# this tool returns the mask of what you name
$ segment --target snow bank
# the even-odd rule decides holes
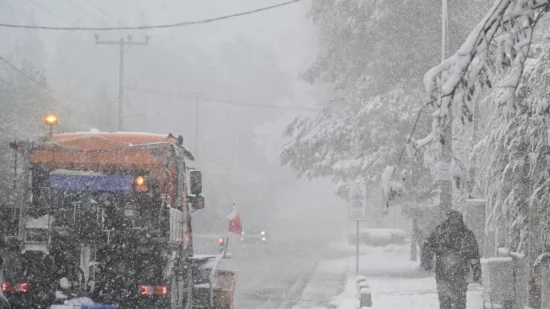
[[[436,284],[434,277],[424,278],[409,278],[405,279],[397,278],[369,277],[369,281],[371,285],[372,300],[374,309],[402,308],[415,309],[439,309]],[[354,285],[354,277],[349,275],[344,291],[340,294],[333,297],[329,304],[328,308],[345,309],[357,309],[359,304]],[[474,309],[483,308],[482,292],[470,288],[467,294],[467,309]]]
[[[481,260],[481,264],[498,263],[508,263],[513,262],[513,259],[510,257],[492,257],[490,258],[482,258]]]
[[[350,276],[347,280],[344,290],[340,295],[333,297],[329,304],[329,308],[348,309],[355,309],[359,307],[359,302],[357,298],[356,291],[355,280]]]
[[[372,229],[363,229],[359,231],[359,242],[365,244],[373,246],[385,246],[393,244],[404,244],[407,235],[406,232],[400,229],[371,228]],[[349,230],[348,239],[351,245],[356,243],[357,239],[356,231]]]
[[[85,297],[81,297],[83,298],[75,298],[65,301],[65,304],[68,305],[95,305],[96,303],[89,298]]]
[[[400,229],[380,228],[372,228],[364,231],[364,232],[374,237],[385,238],[390,238],[395,236],[404,237],[406,236],[406,232]],[[363,231],[360,231],[360,233],[363,233]]]
[[[83,297],[81,298],[75,298],[68,300],[64,301],[64,304],[60,305],[52,305],[49,309],[116,309],[116,306],[112,305],[108,305],[97,303],[90,299],[91,298]]]

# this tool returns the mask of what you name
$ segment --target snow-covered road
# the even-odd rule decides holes
[[[229,252],[233,254],[231,259],[223,261],[224,267],[229,267],[237,270],[237,282],[235,308],[240,309],[277,309],[282,305],[282,309],[293,304],[306,283],[298,279],[312,271],[326,247],[323,241],[317,240],[299,239],[275,240],[266,245],[262,244],[241,243],[238,238],[230,239]],[[195,253],[214,253],[218,248],[216,244],[217,238],[213,236],[209,240],[205,237],[195,238]],[[298,294],[293,296],[292,291]]]

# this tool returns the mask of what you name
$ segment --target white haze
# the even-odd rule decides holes
[[[317,51],[317,30],[306,16],[310,3],[306,1],[270,11],[209,24],[159,30],[98,32],[101,40],[116,40],[131,34],[134,41],[142,41],[147,34],[150,38],[149,46],[133,46],[125,55],[124,83],[126,87],[181,95],[177,97],[125,90],[125,131],[183,134],[187,146],[195,151],[193,97],[199,97],[198,152],[198,165],[204,172],[207,209],[195,215],[194,228],[196,232],[224,231],[227,225],[226,215],[230,212],[232,203],[236,202],[246,224],[255,221],[273,225],[278,234],[301,234],[325,239],[340,233],[338,229],[347,227],[347,210],[345,202],[335,196],[328,181],[296,180],[294,172],[280,166],[278,154],[285,140],[280,137],[283,129],[293,117],[313,113],[309,111],[252,107],[215,102],[221,100],[257,104],[320,108],[323,89],[307,84],[298,77],[311,63]],[[19,66],[26,60],[45,73],[51,88],[78,99],[94,101],[100,88],[105,90],[110,101],[117,101],[119,55],[113,47],[95,44],[94,32],[65,32],[0,28],[0,54]],[[220,0],[189,1],[92,0],[94,4],[110,15],[105,15],[87,1],[66,0],[35,1],[56,16],[26,1],[2,0],[0,4],[0,19],[7,23],[58,26],[129,26],[173,23],[230,14],[275,4],[280,1]],[[85,104],[58,98],[73,108],[75,130],[105,129],[87,118]],[[304,226],[304,222],[317,223]]]

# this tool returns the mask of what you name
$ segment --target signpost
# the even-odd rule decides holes
[[[356,275],[359,275],[359,222],[367,220],[366,187],[360,183],[354,183],[350,185],[350,193],[349,216],[349,221],[356,221]]]

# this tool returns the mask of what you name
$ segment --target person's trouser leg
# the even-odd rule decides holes
[[[452,309],[452,301],[451,297],[444,295],[438,294],[439,304],[439,308],[442,309]]]
[[[452,308],[455,309],[466,309],[467,293],[467,282],[464,280],[460,280],[462,281],[452,283],[453,286],[452,291],[452,295],[451,297],[453,305]]]
[[[465,277],[461,275],[457,275],[450,278],[436,278],[438,293],[440,304],[440,309],[466,309],[466,294],[468,285]]]
[[[436,281],[438,294],[439,304],[440,309],[452,309],[452,301],[451,284],[450,280],[448,280],[444,278],[437,278],[436,276]]]

